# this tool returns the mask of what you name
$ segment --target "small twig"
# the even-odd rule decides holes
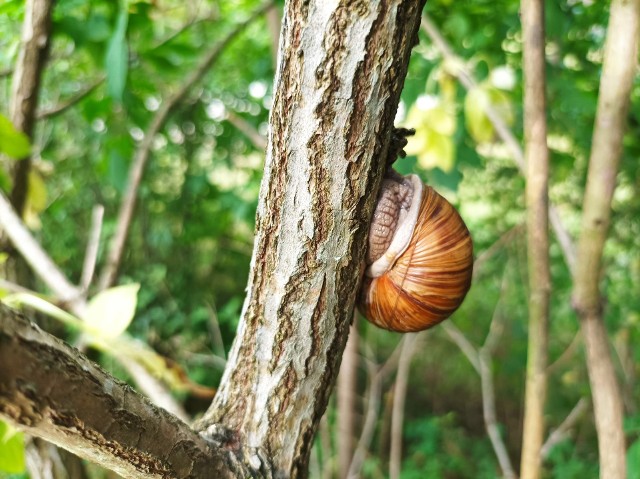
[[[492,364],[491,357],[485,352],[481,351],[479,355],[480,371],[482,393],[483,405],[483,413],[486,430],[499,463],[505,478],[509,479],[513,479],[517,478],[512,465],[504,442],[501,436],[497,423],[495,399],[495,390],[491,368]]]
[[[505,232],[488,248],[478,255],[474,261],[473,270],[473,276],[472,280],[475,281],[482,270],[483,270],[484,264],[499,252],[509,243],[514,240],[517,236],[521,235],[524,230],[524,224],[518,224]]]
[[[40,120],[53,117],[65,111],[79,102],[90,94],[99,86],[104,82],[106,77],[102,76],[82,89],[74,95],[68,99],[48,109],[39,111],[36,114],[36,119]]]
[[[379,413],[382,391],[382,379],[381,368],[377,369],[375,365],[368,361],[366,361],[368,368],[368,375],[370,379],[369,388],[367,396],[367,410],[362,431],[348,471],[347,478],[356,478],[360,477],[360,472],[370,446],[371,441],[373,437]]]
[[[267,138],[262,135],[248,122],[243,118],[231,111],[228,111],[226,119],[237,129],[246,136],[257,149],[263,151],[267,148]]]
[[[418,345],[421,335],[415,334],[408,334],[403,339],[393,396],[393,403],[391,425],[391,439],[389,469],[389,475],[391,479],[395,479],[400,478],[401,469],[404,411],[411,361]]]
[[[104,207],[101,205],[95,205],[92,211],[91,223],[87,245],[85,253],[83,267],[80,284],[80,287],[86,294],[92,281],[98,254],[102,224],[104,213]]]
[[[68,302],[72,309],[79,308],[80,290],[71,283],[34,238],[20,219],[4,194],[0,193],[0,225],[15,247],[36,273],[61,301]]]
[[[442,327],[452,341],[458,346],[461,351],[469,361],[475,370],[480,374],[480,362],[479,362],[477,349],[473,345],[461,331],[451,322],[447,321],[442,323]]]
[[[499,299],[494,311],[487,336],[483,345],[479,350],[478,355],[480,370],[483,410],[485,425],[491,443],[504,475],[508,479],[515,479],[517,476],[511,463],[506,446],[500,434],[496,412],[495,387],[493,381],[492,362],[492,355],[500,340],[504,328],[501,304],[508,286],[508,268],[505,268],[502,279]]]
[[[550,364],[547,368],[547,374],[550,375],[560,367],[574,355],[581,340],[580,329],[575,334],[570,343],[554,362]]]
[[[422,18],[422,28],[447,61],[447,65],[451,66],[451,74],[457,77],[462,85],[469,90],[478,86],[470,72],[466,69],[464,61],[456,55],[436,26],[425,14]],[[485,111],[497,134],[509,148],[513,158],[521,173],[526,172],[524,152],[519,141],[492,105],[486,105]],[[549,215],[552,226],[562,249],[566,264],[573,275],[576,259],[575,246],[568,232],[562,223],[556,208],[549,204]]]
[[[565,439],[568,435],[569,432],[580,418],[584,415],[589,408],[589,401],[583,397],[577,403],[565,419],[556,429],[552,431],[542,447],[540,452],[542,460],[546,460],[549,456],[554,446]]]
[[[226,358],[226,353],[223,340],[221,331],[218,319],[217,311],[214,304],[207,303],[206,305],[209,315],[208,328],[211,336],[213,349],[217,354],[223,358]]]
[[[229,43],[245,28],[269,8],[273,5],[273,0],[269,0],[264,3],[244,21],[240,23],[211,49],[200,62],[196,69],[187,77],[178,90],[173,93],[164,101],[145,132],[144,138],[135,152],[128,178],[128,182],[118,216],[115,232],[109,247],[106,263],[99,282],[99,290],[105,289],[114,283],[119,267],[135,208],[138,191],[155,136],[163,126],[170,114],[174,110],[195,84],[200,81],[219,57]]]

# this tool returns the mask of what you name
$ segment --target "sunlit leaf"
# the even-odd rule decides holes
[[[640,439],[637,439],[629,448],[627,452],[627,457],[628,479],[640,479]]]
[[[25,471],[25,454],[24,437],[23,433],[17,430],[4,421],[0,421],[0,471],[13,474],[18,474]]]
[[[140,286],[139,284],[129,284],[111,288],[100,292],[89,301],[88,308],[86,315],[86,323],[91,328],[92,333],[107,338],[112,338],[116,337],[126,330],[133,318],[137,303],[137,296]]]
[[[84,330],[86,327],[81,320],[54,305],[40,297],[30,293],[15,293],[2,298],[2,302],[10,307],[18,309],[26,306],[34,309],[55,319],[57,319],[68,325],[73,327],[78,330]]]
[[[492,141],[495,136],[495,130],[487,114],[487,110],[490,106],[501,118],[509,127],[514,122],[514,116],[510,100],[506,93],[498,89],[487,84],[470,89],[466,96],[464,105],[466,128],[477,143],[486,143]]]
[[[16,129],[8,118],[0,114],[0,153],[3,153],[9,157],[15,159],[21,159],[30,155],[30,143],[28,137],[23,133]]]
[[[426,146],[423,151],[417,154],[418,163],[421,167],[426,169],[439,168],[446,172],[451,171],[455,164],[454,154],[455,150],[453,140],[451,136],[442,134],[434,130],[426,129]]]
[[[128,22],[128,11],[126,6],[122,6],[119,13],[115,29],[110,39],[105,59],[107,75],[107,88],[110,96],[119,102],[122,102],[128,71],[128,45],[126,37]]]
[[[39,229],[41,225],[39,214],[47,207],[47,190],[46,185],[40,174],[36,170],[30,169],[28,177],[28,191],[24,214],[25,223],[33,230]]]

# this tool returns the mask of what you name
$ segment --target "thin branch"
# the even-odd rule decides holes
[[[382,378],[381,369],[376,369],[375,365],[367,361],[367,369],[370,380],[367,397],[367,409],[361,434],[348,471],[347,478],[359,478],[361,469],[370,446],[375,431],[375,427],[378,419],[382,392]]]
[[[244,21],[240,23],[211,49],[204,57],[194,71],[190,73],[180,87],[164,101],[146,131],[143,139],[135,152],[128,178],[128,183],[119,212],[114,235],[109,247],[106,263],[99,282],[99,290],[106,289],[115,282],[135,208],[138,190],[151,150],[154,139],[170,115],[197,82],[198,83],[210,69],[230,42],[252,22],[273,5],[273,0],[269,0],[261,6]]]
[[[59,115],[85,98],[89,95],[104,82],[106,78],[105,76],[101,76],[89,84],[80,89],[75,95],[50,108],[43,110],[37,112],[36,117],[37,120],[46,119]]]
[[[400,478],[402,455],[403,426],[404,422],[404,411],[411,361],[419,343],[418,339],[423,336],[416,334],[406,334],[403,339],[403,343],[399,361],[393,396],[393,404],[391,426],[391,439],[389,469],[389,478],[396,479]]]
[[[247,137],[255,147],[257,149],[263,151],[266,149],[267,143],[267,138],[262,135],[248,122],[243,118],[231,111],[228,110],[226,120]]]
[[[587,399],[583,397],[577,403],[566,418],[556,429],[552,431],[540,450],[541,460],[546,460],[555,446],[566,438],[570,431],[581,417],[586,413],[589,408],[590,403]]]
[[[581,341],[580,331],[578,330],[575,334],[568,346],[565,349],[558,357],[556,360],[547,367],[547,374],[551,375],[554,372],[571,358],[575,353]]]
[[[492,368],[492,361],[489,355],[481,351],[479,355],[480,371],[483,405],[483,413],[486,430],[499,463],[504,476],[508,479],[513,479],[517,478],[509,457],[505,444],[500,434],[496,414],[496,408]]]
[[[436,26],[425,14],[422,19],[422,28],[430,38],[441,53],[450,69],[452,74],[457,77],[462,85],[469,90],[478,86],[472,75],[467,69],[463,60],[456,55]],[[485,111],[498,136],[509,148],[513,158],[520,171],[524,174],[526,170],[524,152],[517,138],[492,105],[487,105]],[[574,272],[576,261],[575,247],[570,235],[562,223],[559,214],[554,206],[550,204],[549,209],[550,220],[557,239],[562,249],[565,261],[570,271]]]
[[[480,374],[480,364],[477,350],[464,334],[451,322],[447,321],[442,323],[441,326],[447,334],[453,343],[457,345],[461,351],[469,361],[475,370]]]
[[[91,225],[90,229],[85,253],[80,285],[81,291],[87,292],[92,281],[98,254],[104,211],[104,207],[101,205],[95,205],[92,211]]]
[[[15,247],[30,266],[60,300],[67,303],[76,311],[81,311],[80,305],[81,291],[71,283],[33,237],[24,225],[5,196],[0,191],[0,225]]]

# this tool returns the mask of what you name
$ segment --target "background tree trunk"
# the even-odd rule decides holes
[[[215,435],[221,431],[269,457],[276,475],[284,477],[305,477],[312,440],[335,382],[350,323],[360,277],[372,207],[384,172],[389,139],[412,47],[415,43],[423,2],[410,1],[329,3],[318,0],[288,2],[285,11],[266,163],[256,221],[257,229],[247,296],[240,325],[218,393],[212,405],[198,427]],[[260,466],[259,455],[253,455],[255,466]]]
[[[538,479],[541,474],[541,457],[540,452],[544,439],[545,424],[544,415],[547,387],[547,371],[550,281],[549,257],[548,184],[549,154],[547,142],[544,4],[544,0],[522,0],[521,7],[523,36],[524,100],[525,157],[527,172],[526,194],[527,200],[527,241],[529,284],[529,318],[523,442],[520,472],[522,479]]]
[[[626,479],[625,438],[623,428],[623,405],[603,317],[603,306],[599,285],[602,272],[602,255],[611,217],[611,206],[621,154],[623,137],[626,129],[630,92],[636,70],[640,14],[640,0],[613,0],[611,7],[598,102],[583,208],[582,229],[579,242],[573,301],[579,317],[584,340],[599,443],[600,475],[602,479]]]

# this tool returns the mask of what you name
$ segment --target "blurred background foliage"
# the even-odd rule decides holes
[[[255,211],[265,153],[252,135],[266,136],[274,73],[273,36],[262,16],[226,47],[220,59],[179,105],[153,140],[152,155],[139,192],[139,200],[117,284],[140,283],[136,313],[128,332],[183,367],[193,381],[215,388],[238,324],[251,257]],[[114,2],[110,0],[64,0],[55,5],[52,49],[40,93],[40,110],[45,113],[90,89],[87,94],[58,113],[39,120],[33,144],[34,170],[26,220],[47,251],[70,278],[78,282],[94,204],[106,207],[97,266],[103,263],[134,152],[164,100],[176,90],[206,52],[259,5],[254,0],[180,2],[172,0]],[[482,109],[492,104],[521,141],[522,134],[521,31],[516,0],[430,0],[425,11],[474,75],[479,86],[469,93],[454,79],[455,65],[448,64],[423,30],[414,51],[398,115],[398,123],[418,129],[397,169],[417,173],[458,206],[473,235],[477,262],[472,290],[452,321],[474,345],[480,348],[496,313],[504,318],[501,338],[492,358],[498,419],[512,462],[519,463],[527,337],[527,284],[524,227],[524,180]],[[440,327],[428,333],[412,362],[406,413],[402,478],[492,478],[501,475],[484,427],[479,375]],[[608,2],[564,0],[546,2],[549,145],[551,149],[550,196],[570,234],[577,236],[608,14]],[[635,83],[605,262],[606,318],[625,395],[631,478],[640,478],[639,348],[640,336],[640,86]],[[589,385],[576,317],[571,307],[571,276],[557,242],[551,248],[553,282],[550,341],[551,371],[547,409],[548,428],[557,428],[580,398],[589,396]],[[563,441],[555,446],[544,463],[547,478],[597,477],[597,444],[591,412],[583,415]],[[0,111],[6,117],[24,10],[21,0],[3,0],[0,6]],[[391,378],[385,382],[375,437],[363,467],[363,477],[387,478]],[[365,360],[383,364],[401,338],[359,320],[360,351]],[[326,478],[335,468],[336,405],[332,399],[323,427],[330,440],[316,446],[311,473]],[[367,369],[359,368],[357,421],[364,417]],[[209,401],[178,393],[190,414],[201,414]],[[95,353],[95,359],[126,379],[108,355]],[[6,191],[11,180],[3,173],[0,184]]]

